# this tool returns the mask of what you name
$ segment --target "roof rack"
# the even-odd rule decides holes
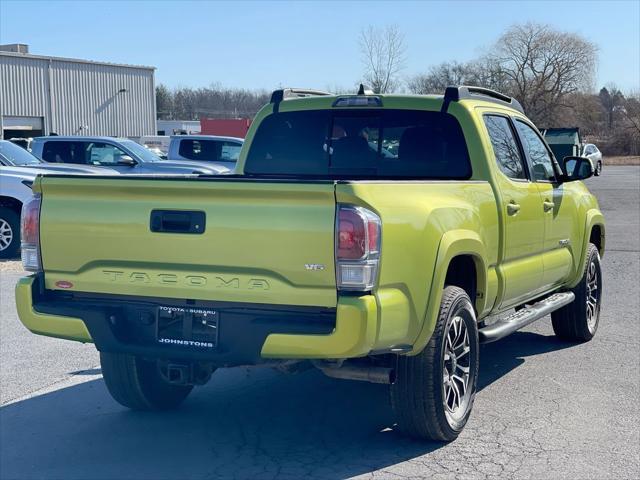
[[[445,91],[443,104],[441,112],[446,112],[450,103],[453,101],[458,101],[464,99],[468,99],[477,98],[478,96],[487,97],[482,100],[484,100],[508,106],[515,109],[524,114],[524,111],[520,103],[515,99],[499,92],[487,88],[472,86],[448,86]]]
[[[308,89],[288,88],[283,89],[274,90],[271,96],[270,103],[274,103],[274,114],[278,111],[279,107],[279,103],[284,100],[292,98],[302,98],[314,96],[325,96],[332,95],[332,93],[323,91]]]

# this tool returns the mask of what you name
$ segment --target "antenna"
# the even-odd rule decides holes
[[[371,87],[365,85],[361,83],[358,90],[357,95],[373,95],[374,93]]]

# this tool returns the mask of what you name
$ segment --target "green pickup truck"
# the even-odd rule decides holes
[[[589,160],[573,156],[558,162],[517,101],[493,91],[474,87],[449,87],[444,95],[422,96],[356,94],[336,96],[308,90],[277,90],[252,124],[242,150],[236,175],[144,178],[49,175],[34,181],[35,198],[23,208],[22,262],[33,274],[20,280],[15,290],[19,317],[31,332],[94,344],[100,352],[103,377],[116,401],[132,409],[166,409],[178,406],[195,386],[207,382],[215,368],[260,364],[285,369],[310,364],[332,377],[389,384],[398,429],[414,437],[450,441],[457,437],[470,415],[477,388],[480,343],[495,341],[550,313],[556,335],[571,341],[590,341],[598,326],[602,289],[600,262],[605,242],[604,219],[597,202],[580,180],[593,175]]]

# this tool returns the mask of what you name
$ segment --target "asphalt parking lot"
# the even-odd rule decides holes
[[[216,372],[208,386],[197,388],[181,410],[166,414],[129,412],[110,399],[100,375],[98,357],[93,347],[31,335],[18,323],[13,297],[13,286],[21,272],[1,272],[0,368],[0,479],[58,478],[63,479],[276,478],[292,479],[309,478],[524,478],[628,479],[640,477],[640,315],[640,167],[607,167],[602,177],[587,182],[599,199],[607,221],[607,252],[603,261],[605,292],[599,332],[591,343],[576,345],[555,340],[548,317],[500,342],[482,347],[480,386],[470,423],[457,441],[447,445],[407,440],[394,431],[386,386],[330,379],[313,370],[289,376],[267,369],[231,369]]]

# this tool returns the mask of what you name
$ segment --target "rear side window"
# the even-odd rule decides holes
[[[192,160],[207,161],[237,161],[241,146],[231,142],[199,139],[181,139],[178,152],[181,157]]]
[[[86,164],[88,163],[87,147],[87,142],[75,141],[46,141],[43,146],[42,159],[48,162],[61,163]]]
[[[526,175],[523,163],[513,131],[507,118],[495,115],[485,115],[484,119],[494,151],[495,159],[501,171],[508,177],[515,179],[526,179]]]
[[[249,151],[244,173],[262,175],[312,176],[323,178],[355,177],[360,178],[457,179],[468,179],[472,174],[466,143],[460,126],[453,116],[439,112],[404,110],[324,110],[277,113],[269,116],[259,126]]]

